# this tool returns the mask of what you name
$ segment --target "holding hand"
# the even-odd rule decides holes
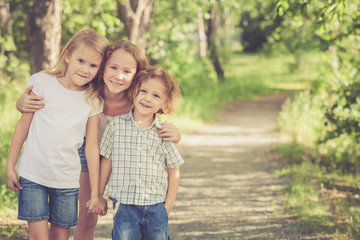
[[[88,214],[95,213],[101,216],[105,216],[107,213],[107,208],[108,210],[107,203],[107,202],[105,198],[103,197],[99,197],[101,198],[95,198],[97,199],[92,198],[87,202]]]

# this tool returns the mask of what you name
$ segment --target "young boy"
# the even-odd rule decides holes
[[[174,109],[174,104],[180,92],[179,87],[172,77],[159,67],[150,67],[138,73],[134,81],[134,86],[129,92],[129,97],[134,106],[129,113],[114,118],[107,127],[103,136],[100,147],[100,153],[103,157],[101,163],[100,194],[104,193],[106,184],[109,178],[108,195],[113,200],[114,210],[114,224],[112,232],[112,239],[139,239],[141,235],[143,239],[166,240],[168,236],[168,216],[174,205],[178,187],[180,175],[179,166],[184,162],[174,143],[166,142],[158,137],[157,129],[162,127],[156,114],[171,113]]]

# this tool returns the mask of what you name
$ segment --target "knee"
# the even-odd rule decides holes
[[[45,234],[43,234],[29,233],[29,240],[46,240],[50,239],[48,238],[48,234],[43,235]]]
[[[82,228],[86,231],[95,229],[98,219],[98,215],[96,214],[91,214],[89,215],[85,214],[81,216],[79,216],[78,222],[78,226]]]

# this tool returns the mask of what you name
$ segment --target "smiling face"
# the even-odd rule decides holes
[[[123,92],[129,88],[136,73],[137,69],[137,64],[135,59],[130,53],[123,49],[117,49],[111,56],[107,61],[105,65],[103,79],[107,90],[112,94],[118,94]]]
[[[71,53],[66,51],[65,58],[65,62],[68,66],[64,77],[61,82],[66,88],[76,91],[80,91],[84,89],[86,84],[93,80],[97,73],[100,67],[102,61],[102,57],[94,50],[90,47],[82,44]]]
[[[135,106],[134,114],[134,118],[141,119],[143,120],[153,118],[153,115],[159,111],[164,105],[167,99],[165,86],[161,80],[157,78],[152,78],[141,82],[141,86],[137,95],[134,99],[134,108]]]

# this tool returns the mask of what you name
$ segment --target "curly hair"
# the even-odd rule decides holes
[[[172,113],[175,109],[178,102],[181,96],[181,91],[178,82],[171,76],[162,68],[158,66],[150,66],[139,72],[137,74],[134,79],[135,85],[129,89],[128,94],[130,101],[133,102],[135,98],[139,93],[142,82],[144,82],[150,79],[159,79],[164,85],[166,90],[165,94],[167,98],[164,108],[161,109],[156,113],[161,114],[168,114]]]

